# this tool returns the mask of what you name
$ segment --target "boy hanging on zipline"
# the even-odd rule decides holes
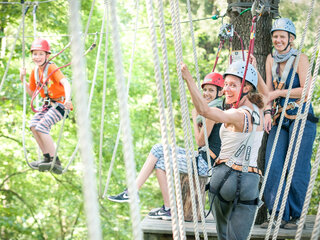
[[[71,88],[67,79],[54,63],[47,61],[51,53],[48,41],[43,39],[36,39],[32,44],[30,49],[33,61],[36,65],[30,74],[29,83],[25,82],[27,93],[33,98],[40,92],[41,97],[45,100],[41,110],[36,113],[31,120],[29,126],[43,154],[43,159],[38,161],[31,162],[30,165],[34,168],[40,171],[46,171],[51,169],[52,162],[56,151],[52,137],[50,135],[50,130],[53,125],[63,119],[66,110],[72,110],[71,95]],[[62,165],[57,155],[56,157],[55,163],[52,170],[55,174],[62,174]],[[26,75],[26,69],[21,69],[20,74],[20,78],[23,83]]]

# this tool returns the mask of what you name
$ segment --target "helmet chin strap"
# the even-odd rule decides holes
[[[288,31],[288,42],[287,46],[279,53],[286,51],[287,49],[290,45],[290,34]]]
[[[249,92],[245,92],[247,93],[242,92],[241,95],[240,99],[239,100],[239,104],[240,102],[244,96],[248,95]],[[233,106],[231,107],[236,107],[237,103],[236,105],[236,101],[235,103],[230,104]]]

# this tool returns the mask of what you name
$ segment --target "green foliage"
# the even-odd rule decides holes
[[[19,77],[19,69],[22,65],[22,41],[20,36],[17,43],[0,96],[0,139],[1,143],[0,156],[0,239],[86,239],[87,232],[82,193],[82,164],[78,155],[65,175],[59,176],[30,170],[25,161],[22,139],[23,131],[23,89]],[[140,170],[152,146],[161,141],[158,105],[156,97],[156,88],[146,9],[144,2],[140,2],[140,10],[139,27],[129,93],[129,103],[136,169]],[[107,81],[106,104],[105,108],[102,153],[102,186],[98,176],[101,115],[103,88],[105,48],[103,44],[98,68],[96,85],[94,89],[90,115],[98,185],[103,192],[119,127],[119,115],[116,84],[113,62],[113,46],[110,33],[106,73]],[[54,54],[58,52],[69,42],[68,31],[69,16],[68,1],[54,1],[40,4],[37,11],[37,32],[49,40]],[[201,80],[212,69],[219,44],[218,33],[221,21],[209,19],[193,22],[200,75]],[[128,204],[116,204],[100,198],[100,216],[104,239],[131,239],[130,209]],[[169,66],[177,141],[183,147],[184,139],[181,125],[180,100],[170,13],[169,8],[169,1],[164,1]],[[0,36],[8,36],[1,43],[3,53],[0,62],[0,76],[2,77],[8,62],[15,35],[21,19],[21,5],[0,5]],[[134,2],[119,1],[117,11],[120,22],[122,54],[126,80],[128,80],[131,56],[132,42],[134,34],[133,28],[136,15]],[[65,167],[69,160],[77,143],[76,115],[74,110],[66,122],[58,155]],[[140,200],[141,214],[143,218],[151,209],[162,205],[162,197],[155,176],[152,175],[140,191]],[[116,194],[126,189],[125,170],[122,145],[120,141],[107,194]],[[192,1],[193,19],[209,18],[213,14],[225,13],[226,3],[214,4],[218,1],[207,0],[205,1]],[[86,50],[90,47],[100,29],[103,16],[103,3],[96,3],[92,16],[85,44]],[[181,25],[184,60],[192,73],[196,72],[194,63],[191,36],[188,22]],[[33,114],[30,108],[30,98],[27,97],[27,110],[25,136],[28,161],[38,160],[37,146],[28,128],[28,122]],[[306,13],[306,6],[301,4],[291,10],[282,3],[281,15],[293,17],[300,37]],[[25,23],[26,65],[29,74],[33,65],[29,52],[33,37],[33,28],[32,9],[28,10]],[[85,57],[86,59],[88,84],[90,89],[93,79],[98,46]],[[81,1],[81,15],[84,32],[88,21],[92,1]],[[59,67],[71,62],[70,48],[53,60]],[[319,196],[319,175],[318,177],[310,210],[310,214],[315,214]],[[217,71],[221,72],[225,70],[228,55],[227,50],[223,50],[220,56]],[[188,19],[185,1],[180,1],[181,20]],[[311,57],[313,38],[308,38],[304,51]],[[57,141],[61,123],[52,128],[53,139]],[[72,76],[71,68],[62,68],[63,73],[71,80]],[[314,96],[314,104],[320,99],[320,91],[317,87]],[[315,112],[320,113],[319,105],[315,104]],[[160,44],[159,30],[157,27],[158,40]],[[320,145],[317,138],[315,146]],[[99,34],[95,42],[99,43]],[[315,20],[311,23],[315,26]]]

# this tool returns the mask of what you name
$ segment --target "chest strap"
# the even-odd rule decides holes
[[[274,61],[273,60],[272,71],[273,82],[275,89],[279,89],[281,90],[283,88],[293,64],[294,61],[296,57],[295,55],[292,55],[287,61],[281,76],[281,80],[279,80],[280,76],[279,70],[280,66],[280,63],[277,63]]]
[[[235,164],[236,160],[242,153],[244,150],[244,156],[242,159],[242,172],[248,172],[249,170],[249,165],[251,153],[252,148],[256,130],[258,125],[260,125],[260,121],[259,108],[255,105],[253,103],[254,110],[252,111],[249,107],[245,106],[240,107],[246,110],[251,114],[252,120],[252,130],[250,134],[243,140],[239,147],[235,152],[229,159],[225,164],[229,167],[231,168]]]
[[[44,84],[43,88],[44,90],[44,94],[45,94],[47,98],[49,98],[49,94],[48,89],[47,82],[44,83],[44,82],[47,78],[48,74],[48,70],[50,62],[49,64],[48,62],[45,67],[43,72],[42,83]],[[34,77],[36,81],[37,87],[37,88],[40,87],[41,81],[40,83],[39,68],[37,65],[34,72]]]

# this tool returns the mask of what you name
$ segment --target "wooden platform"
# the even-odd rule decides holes
[[[172,230],[171,221],[167,221],[155,219],[150,219],[152,218],[145,217],[142,222],[142,229],[144,236],[144,240],[161,240],[172,239]],[[206,228],[209,239],[217,239],[216,227],[215,222],[211,214],[206,220]],[[302,239],[310,239],[312,234],[313,227],[315,218],[315,216],[307,216],[306,223],[306,228],[303,230]],[[294,239],[296,231],[294,230],[290,230],[280,229],[277,239]],[[266,231],[266,229],[262,229],[257,225],[253,228],[251,239],[264,239]],[[187,235],[187,239],[194,239],[193,222],[185,222],[186,233]],[[201,236],[201,232],[202,234],[201,227],[201,223],[199,223],[199,231]]]

